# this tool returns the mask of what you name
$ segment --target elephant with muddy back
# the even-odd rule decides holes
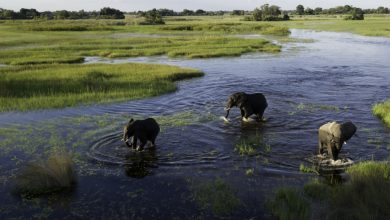
[[[228,100],[225,107],[226,114],[225,118],[226,120],[229,115],[230,109],[235,106],[239,108],[241,112],[241,115],[244,121],[248,121],[249,116],[253,115],[254,113],[257,117],[258,121],[262,121],[264,112],[268,105],[265,96],[261,93],[248,94],[243,92],[238,92],[231,95]]]
[[[346,122],[341,124],[337,122],[333,121],[334,122],[329,122],[321,126],[318,131],[318,141],[319,143],[318,152],[321,156],[326,150],[329,157],[334,160],[338,160],[338,155],[344,143],[350,139],[355,133],[357,129],[355,125],[351,122]]]
[[[123,136],[122,141],[124,141],[128,147],[132,147],[133,149],[142,150],[148,141],[150,141],[152,145],[152,147],[155,147],[155,140],[160,131],[160,128],[157,122],[152,118],[148,118],[144,120],[137,120],[131,119],[128,123],[124,128]],[[140,146],[137,146],[137,140],[140,140],[141,143]],[[130,144],[127,142],[131,141]],[[132,142],[131,140],[132,137]]]

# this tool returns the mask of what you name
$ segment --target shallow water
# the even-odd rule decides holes
[[[358,128],[357,134],[342,148],[342,155],[355,161],[389,159],[386,147],[390,145],[390,130],[370,112],[374,103],[387,99],[390,92],[390,39],[384,38],[363,37],[351,34],[300,30],[292,30],[292,38],[313,39],[313,43],[290,43],[283,45],[283,52],[279,54],[256,53],[232,58],[198,59],[191,60],[162,57],[122,59],[110,59],[91,57],[86,58],[86,63],[113,63],[136,62],[161,63],[201,69],[206,73],[205,77],[180,82],[178,92],[149,99],[110,104],[23,113],[0,113],[0,128],[15,128],[20,132],[29,131],[29,141],[34,142],[35,135],[46,137],[51,140],[54,134],[60,136],[52,141],[40,140],[36,150],[29,154],[19,150],[9,150],[2,154],[0,169],[3,184],[0,201],[3,205],[0,217],[47,215],[54,218],[61,216],[76,218],[91,216],[98,218],[159,218],[163,219],[182,218],[213,218],[217,217],[240,218],[271,218],[264,207],[265,201],[275,188],[282,186],[299,186],[315,175],[299,173],[299,165],[303,163],[309,165],[308,161],[317,151],[317,128],[330,120],[352,120]],[[12,184],[7,177],[14,174],[21,165],[35,153],[42,152],[55,141],[62,141],[64,146],[77,146],[72,149],[78,154],[77,166],[80,174],[80,180],[75,192],[61,199],[30,201],[23,201],[8,194]],[[129,151],[120,141],[122,127],[130,117],[145,117],[154,116],[162,125],[162,131],[157,140],[157,149],[140,152]],[[266,123],[241,123],[238,109],[233,109],[230,114],[231,123],[224,123],[219,117],[224,115],[223,107],[229,95],[238,91],[261,92],[266,96],[269,106],[265,111]],[[211,188],[216,180],[222,180],[231,190],[231,194],[240,201],[235,206],[226,208],[222,213],[202,203],[198,196],[204,186]],[[256,152],[253,156],[241,155],[234,148],[244,142],[256,146]],[[245,175],[248,169],[254,169],[254,175]],[[24,211],[12,212],[24,207]]]

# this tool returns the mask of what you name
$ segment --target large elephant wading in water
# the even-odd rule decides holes
[[[239,108],[244,121],[248,121],[248,117],[254,114],[256,115],[259,121],[261,121],[263,117],[264,112],[268,105],[265,96],[261,93],[247,94],[243,92],[238,92],[233,94],[232,94],[229,98],[227,103],[225,107],[225,111],[227,112],[225,118],[229,117],[229,112],[231,108],[235,106]]]
[[[330,122],[323,125],[319,128],[318,134],[318,138],[319,144],[318,153],[322,155],[326,150],[329,157],[334,160],[338,160],[338,155],[344,143],[350,139],[355,133],[357,129],[356,126],[352,122],[348,122],[341,124],[337,122]]]

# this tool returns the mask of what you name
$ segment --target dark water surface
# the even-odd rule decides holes
[[[180,82],[178,92],[150,99],[84,107],[21,113],[0,113],[0,128],[18,128],[16,132],[27,133],[29,141],[39,143],[34,152],[26,153],[26,149],[12,149],[5,147],[0,159],[1,182],[3,186],[0,191],[0,218],[19,217],[38,217],[82,219],[86,217],[128,219],[141,218],[148,219],[229,218],[238,219],[255,217],[259,219],[271,218],[264,206],[266,200],[278,186],[300,186],[315,174],[304,174],[299,172],[299,166],[316,153],[318,126],[332,120],[352,120],[358,128],[357,134],[342,148],[342,155],[350,157],[355,161],[388,159],[389,152],[385,148],[390,145],[390,130],[371,113],[372,104],[390,97],[390,39],[357,36],[352,34],[293,30],[292,37],[314,39],[314,43],[288,43],[281,54],[251,54],[233,58],[201,59],[191,60],[160,57],[110,60],[101,58],[87,58],[87,63],[112,63],[135,62],[160,63],[200,69],[207,73],[204,77]],[[9,193],[12,183],[9,179],[23,163],[52,145],[53,133],[58,135],[64,146],[72,145],[78,156],[79,184],[74,192],[60,198],[23,201]],[[120,141],[122,127],[131,116],[142,117],[156,116],[161,121],[163,129],[157,140],[157,149],[140,152],[131,152]],[[266,122],[261,124],[241,123],[238,108],[230,112],[231,123],[225,123],[219,117],[224,115],[223,107],[229,95],[237,91],[265,93],[269,106],[265,112]],[[256,153],[251,156],[239,154],[234,147],[244,143],[256,146]],[[0,142],[8,138],[0,135]],[[249,170],[254,172],[250,175],[245,174]],[[186,124],[178,124],[183,119]],[[21,141],[16,137],[14,142]]]

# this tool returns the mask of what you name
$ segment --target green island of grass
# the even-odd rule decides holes
[[[383,120],[386,125],[390,127],[390,100],[388,100],[382,103],[379,103],[374,105],[372,111],[373,109],[373,114]]]
[[[61,108],[65,107],[91,103],[102,103],[144,98],[158,95],[176,90],[175,81],[188,78],[203,76],[202,72],[198,70],[165,65],[147,64],[130,63],[128,64],[93,64],[89,65],[75,64],[62,64],[18,66],[12,66],[0,68],[0,112],[17,110],[22,111],[47,108]]]
[[[245,53],[256,52],[279,52],[282,47],[262,38],[246,39],[235,35],[240,34],[263,34],[283,36],[288,36],[290,32],[287,27],[280,27],[265,23],[248,23],[237,21],[228,22],[224,19],[211,19],[203,21],[168,22],[164,25],[134,25],[130,19],[121,22],[109,20],[51,21],[42,20],[30,21],[23,20],[7,21],[0,21],[0,64],[17,65],[73,63],[82,63],[85,56],[96,56],[112,58],[166,55],[170,57],[203,58],[231,56],[238,56]]]

